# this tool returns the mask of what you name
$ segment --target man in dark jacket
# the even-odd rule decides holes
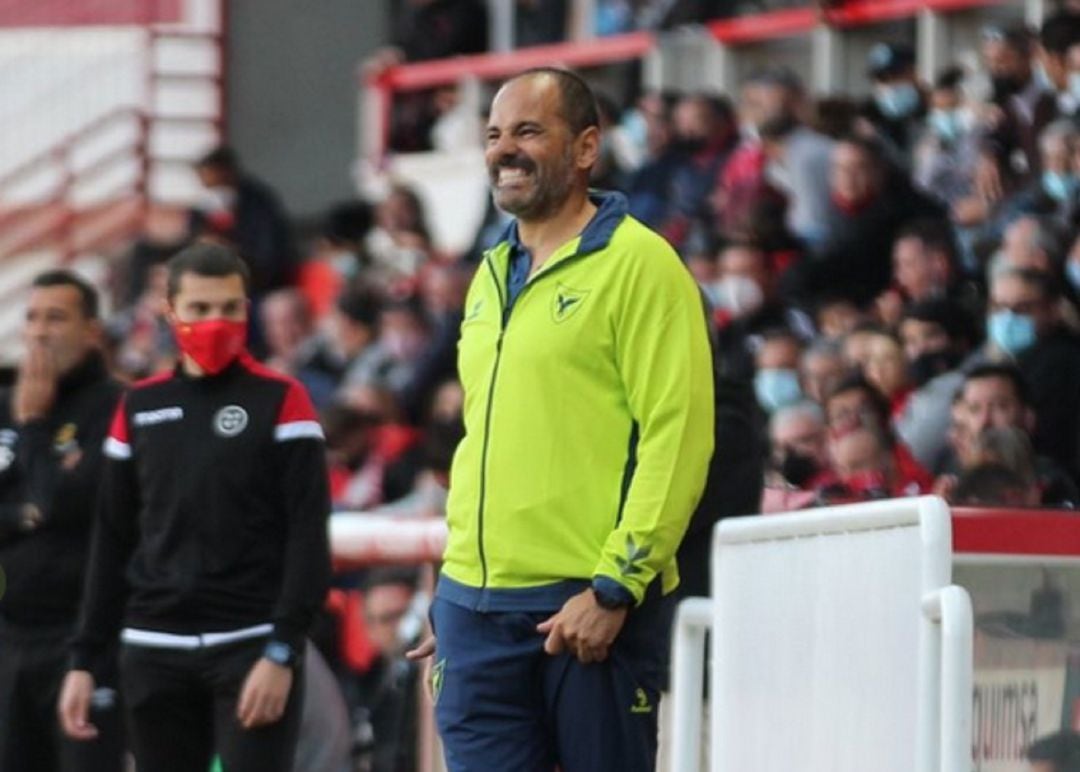
[[[101,448],[121,388],[108,377],[97,347],[100,334],[97,293],[81,279],[67,271],[52,271],[39,275],[32,284],[23,330],[24,352],[14,389],[0,396],[0,770],[12,772],[63,771],[110,772],[121,770],[123,744],[111,648],[92,666],[99,688],[93,693],[93,719],[102,731],[94,742],[82,745],[63,740],[54,710],[67,660],[67,640],[74,630],[90,539],[93,507],[102,465]]]
[[[248,280],[245,264],[226,247],[199,243],[180,252],[169,262],[168,316],[183,358],[175,370],[135,384],[116,411],[103,449],[107,455],[82,613],[59,706],[64,732],[76,739],[90,739],[97,733],[87,714],[95,679],[87,666],[110,641],[122,640],[120,667],[132,747],[139,768],[159,772],[205,772],[216,750],[229,772],[284,772],[291,769],[299,729],[304,638],[324,597],[330,574],[326,524],[329,501],[323,434],[307,394],[297,381],[255,363],[244,349]]]
[[[289,284],[298,261],[298,257],[285,210],[276,193],[267,185],[244,172],[236,154],[231,148],[222,146],[213,150],[197,162],[196,171],[206,191],[204,203],[192,213],[191,227],[197,233],[208,233],[233,245],[250,267],[253,299],[257,302],[267,292]]]
[[[824,238],[811,255],[792,268],[791,287],[801,300],[810,300],[830,291],[861,303],[870,301],[889,285],[892,279],[891,255],[894,241],[903,226],[910,221],[923,218],[942,219],[945,215],[940,206],[915,190],[907,176],[887,162],[877,144],[857,137],[848,137],[838,142],[834,148],[830,176],[831,199],[826,218]]]

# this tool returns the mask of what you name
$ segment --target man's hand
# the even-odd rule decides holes
[[[98,729],[89,722],[90,704],[95,687],[94,678],[90,672],[82,670],[70,670],[63,681],[57,708],[58,716],[64,733],[72,739],[84,741],[95,739],[98,735]]]
[[[237,707],[237,718],[246,730],[276,722],[282,717],[288,699],[294,676],[293,669],[275,663],[265,658],[259,658],[251,669],[243,685]]]
[[[405,653],[406,658],[412,661],[417,661],[426,659],[433,655],[436,649],[436,636],[429,636],[424,640],[415,648],[410,650]]]
[[[976,193],[986,202],[993,203],[999,200],[1004,194],[1001,171],[997,162],[993,157],[987,154],[980,154],[975,165],[974,185]]]
[[[56,397],[58,376],[54,362],[48,351],[39,344],[30,344],[24,358],[19,366],[17,380],[13,395],[12,411],[16,422],[20,424],[45,417],[51,409]]]
[[[591,589],[587,589],[568,600],[559,612],[537,626],[537,631],[548,635],[543,648],[547,654],[554,655],[569,649],[582,664],[603,661],[608,655],[610,648],[625,622],[628,612],[627,608],[611,610],[599,606]]]
[[[429,635],[415,648],[410,650],[405,653],[406,658],[411,661],[423,661],[421,672],[421,681],[423,685],[425,694],[430,702],[434,704],[434,696],[431,681],[431,670],[432,666],[431,657],[435,653],[437,640],[435,636]]]

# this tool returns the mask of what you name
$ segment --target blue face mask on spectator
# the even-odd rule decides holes
[[[961,124],[960,117],[957,111],[945,110],[933,110],[928,117],[929,125],[934,132],[942,141],[950,143],[955,142],[961,134]]]
[[[1069,92],[1075,99],[1080,100],[1080,72],[1073,71],[1068,74],[1068,88]]]
[[[1046,194],[1056,201],[1060,202],[1064,201],[1075,192],[1077,185],[1077,179],[1072,175],[1049,171],[1045,171],[1042,176],[1042,187]]]
[[[912,114],[919,105],[919,92],[912,83],[902,83],[896,85],[880,87],[876,100],[883,114],[890,118],[899,118],[906,117]]]
[[[1036,340],[1036,332],[1034,320],[1030,315],[1019,314],[1007,309],[994,312],[989,316],[987,326],[988,337],[997,347],[1011,356],[1016,356],[1034,344]]]
[[[1080,290],[1080,263],[1070,260],[1066,263],[1065,270],[1065,275],[1070,285],[1075,289]]]
[[[771,413],[780,408],[791,405],[799,401],[802,396],[801,388],[799,384],[797,372],[791,369],[775,368],[767,368],[758,371],[755,375],[754,382],[755,395],[762,408]]]

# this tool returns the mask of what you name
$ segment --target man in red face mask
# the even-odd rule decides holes
[[[304,637],[325,593],[330,574],[326,522],[329,506],[322,431],[305,390],[296,381],[256,364],[245,351],[248,275],[246,265],[226,247],[198,243],[180,252],[168,264],[169,317],[183,358],[173,371],[136,384],[118,407],[105,445],[106,465],[79,628],[72,647],[72,665],[60,697],[59,712],[64,731],[75,739],[91,739],[98,731],[87,719],[93,680],[87,667],[110,641],[122,642],[121,671],[133,751],[139,768],[167,772],[205,772],[215,751],[230,772],[291,770],[299,726],[301,692],[297,668],[303,657]]]

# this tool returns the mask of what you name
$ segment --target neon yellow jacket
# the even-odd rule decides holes
[[[507,308],[510,241],[505,239],[486,254],[468,293],[459,344],[459,372],[465,391],[465,434],[453,461],[447,514],[449,531],[439,595],[487,611],[555,607],[568,596],[567,580],[613,579],[640,603],[647,586],[659,573],[665,594],[679,583],[674,555],[704,486],[714,433],[712,363],[700,290],[671,247],[659,236],[626,214],[626,200],[619,194],[593,194],[599,210],[583,233],[554,253]]]

